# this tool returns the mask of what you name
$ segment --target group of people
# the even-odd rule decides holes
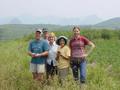
[[[73,75],[74,80],[76,81],[80,81],[81,83],[85,83],[86,81],[86,58],[92,51],[95,47],[94,43],[89,40],[85,37],[80,35],[80,28],[78,27],[74,27],[72,33],[73,31],[73,35],[72,38],[71,38],[68,43],[68,38],[65,36],[60,36],[57,38],[53,32],[48,32],[48,31],[44,29],[45,30],[37,29],[35,32],[35,40],[31,41],[29,44],[28,53],[30,57],[31,55],[30,70],[33,75],[33,79],[41,81],[45,80],[44,79],[44,75],[45,77],[45,74],[47,79],[51,79],[54,78],[54,75],[58,75],[60,81],[64,81],[68,74],[70,66],[71,67]],[[89,45],[92,47],[88,50],[86,50],[85,46],[87,45]],[[79,76],[79,72],[80,70],[80,74]]]

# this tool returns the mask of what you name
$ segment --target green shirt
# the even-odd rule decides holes
[[[44,40],[34,40],[29,43],[29,48],[27,49],[33,53],[37,53],[35,54],[42,53],[49,50],[49,47],[48,42],[47,42]],[[44,64],[47,57],[45,56],[40,56],[42,57],[38,57],[32,58],[31,63],[38,64]]]

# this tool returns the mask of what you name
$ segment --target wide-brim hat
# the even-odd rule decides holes
[[[60,40],[63,39],[64,39],[65,43],[66,46],[68,39],[68,38],[64,36],[59,36],[57,40],[56,39],[56,44],[59,45],[60,45]]]

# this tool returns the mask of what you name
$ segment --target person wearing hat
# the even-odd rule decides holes
[[[49,46],[47,42],[44,40],[40,39],[41,37],[42,30],[41,29],[37,29],[35,32],[35,40],[31,41],[29,44],[28,51],[28,55],[31,56],[30,71],[31,71],[33,75],[33,79],[43,81],[44,77],[45,69],[45,59],[48,55]]]
[[[43,35],[43,39],[47,41],[49,43],[48,39],[49,35],[49,33],[47,29],[45,28],[42,29]]]
[[[92,51],[95,47],[95,45],[89,40],[85,37],[80,35],[80,28],[78,27],[74,27],[73,30],[74,35],[73,36],[71,40],[70,41],[69,46],[70,44],[71,54],[71,65],[74,79],[76,80],[74,81],[79,81],[79,75],[78,71],[79,72],[78,70],[80,70],[80,81],[81,83],[85,83],[86,79],[86,58]],[[86,46],[89,45],[92,47],[90,49],[86,51],[85,46]]]
[[[67,75],[68,75],[69,68],[69,64],[70,58],[69,60],[70,56],[70,50],[68,46],[67,45],[67,38],[65,36],[61,36],[57,39],[56,43],[60,46],[57,51],[57,55],[56,59],[58,63],[57,64],[58,69],[58,73],[61,84],[63,84],[64,80],[65,80]]]
[[[55,41],[56,36],[55,35],[52,31],[50,34],[49,32],[48,42],[49,40],[49,46],[50,48],[48,54],[47,62],[46,66],[47,72],[46,70],[47,75],[47,79],[53,79],[53,77],[56,73],[57,75],[57,66],[56,57],[58,46]]]

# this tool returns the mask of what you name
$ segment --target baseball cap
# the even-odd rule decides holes
[[[39,32],[42,33],[42,29],[37,28],[35,32]]]
[[[48,32],[48,29],[47,28],[43,28],[42,30],[43,34],[44,32]]]

